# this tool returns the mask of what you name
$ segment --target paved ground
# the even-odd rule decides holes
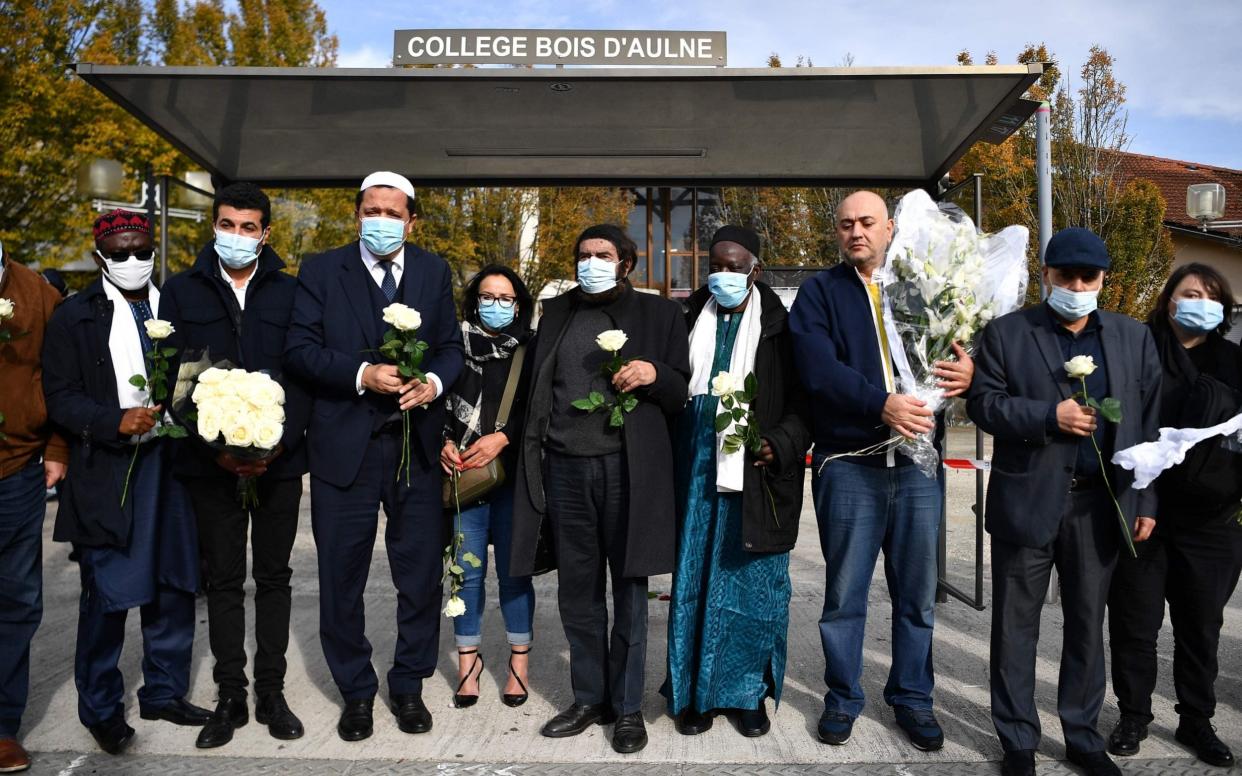
[[[138,618],[132,617],[122,667],[129,686],[128,717],[138,734],[130,755],[119,759],[100,754],[77,719],[72,669],[78,578],[65,546],[50,542],[52,507],[45,532],[45,619],[32,648],[32,696],[23,736],[38,758],[36,773],[133,774],[302,772],[308,774],[365,774],[400,768],[411,773],[472,774],[569,774],[659,776],[666,774],[806,774],[828,770],[845,774],[950,774],[995,772],[1000,753],[988,714],[987,661],[989,614],[952,600],[937,609],[937,710],[949,741],[941,753],[923,754],[908,746],[880,697],[889,661],[889,627],[882,565],[872,586],[864,682],[869,704],[848,746],[826,747],[813,739],[823,688],[817,621],[821,603],[823,570],[810,503],[803,513],[802,538],[792,556],[793,599],[791,606],[788,667],[783,700],[768,737],[746,740],[721,719],[709,733],[690,739],[677,734],[656,691],[663,674],[667,604],[652,600],[648,662],[648,698],[644,711],[652,739],[646,751],[623,757],[610,749],[604,727],[575,738],[555,740],[538,736],[540,724],[570,701],[566,647],[555,609],[555,574],[537,578],[536,649],[532,657],[532,700],[514,710],[499,703],[505,676],[503,629],[494,602],[485,619],[484,653],[488,657],[481,702],[467,711],[450,708],[455,675],[450,626],[442,628],[440,673],[426,684],[425,696],[435,716],[435,731],[422,737],[400,734],[391,716],[377,708],[375,736],[364,743],[346,744],[335,735],[338,699],[318,645],[316,559],[305,498],[304,518],[294,553],[294,605],[287,696],[309,731],[299,742],[277,742],[255,723],[239,731],[232,745],[205,754],[192,748],[196,731],[139,719],[133,694],[140,680]],[[1172,641],[1166,628],[1161,644],[1161,678],[1155,701],[1157,720],[1140,756],[1121,763],[1127,773],[1141,774],[1205,772],[1172,737],[1176,721],[1170,676]],[[1235,751],[1242,750],[1242,596],[1234,595],[1221,644],[1218,730]],[[1039,656],[1038,696],[1046,735],[1040,751],[1042,773],[1069,773],[1054,712],[1060,608],[1047,607]],[[973,590],[973,474],[950,471],[949,477],[950,577],[961,588]],[[377,547],[366,598],[377,669],[382,674],[393,647],[393,596],[382,545]],[[205,605],[200,600],[191,699],[208,707],[214,703],[210,653],[206,644]],[[974,436],[954,434],[950,455],[968,454]],[[1117,718],[1111,696],[1102,721],[1106,731]],[[652,579],[652,590],[668,591],[668,577]]]

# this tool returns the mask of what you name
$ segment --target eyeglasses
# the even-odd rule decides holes
[[[479,295],[479,304],[489,306],[493,304],[497,304],[503,309],[510,309],[516,304],[516,299],[507,297],[497,297],[485,294]]]
[[[135,251],[124,251],[105,253],[97,249],[95,252],[101,259],[118,263],[122,263],[130,259],[134,259],[140,261],[151,261],[154,256],[154,250],[150,249]]]

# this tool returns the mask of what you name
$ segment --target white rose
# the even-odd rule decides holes
[[[443,614],[447,617],[454,618],[463,614],[466,612],[466,606],[463,600],[456,595],[452,595],[446,604],[443,610]]]
[[[210,442],[215,441],[221,432],[221,424],[222,416],[220,412],[211,407],[199,408],[197,420],[197,429],[199,434],[205,441]]]
[[[275,423],[280,424],[284,422],[285,418],[285,412],[282,406],[278,404],[268,404],[259,409],[258,416],[259,420],[266,423]]]
[[[224,435],[225,443],[230,446],[241,447],[246,447],[251,445],[254,440],[254,430],[239,419],[224,428]]]
[[[628,338],[624,331],[619,330],[607,330],[598,335],[596,339],[597,345],[604,350],[616,353],[626,344]]]
[[[720,371],[711,381],[711,391],[712,395],[719,397],[729,396],[736,392],[739,386],[736,378],[730,373],[726,371]]]
[[[396,318],[400,311],[409,309],[407,306],[399,303],[393,303],[382,309],[382,320],[389,325],[394,325]]]
[[[986,323],[992,320],[994,316],[994,311],[991,305],[984,305],[979,312],[979,319],[982,323]]]
[[[254,437],[255,446],[262,449],[274,449],[281,441],[283,430],[279,423],[261,421],[255,428]]]
[[[228,374],[228,371],[215,367],[209,367],[199,375],[198,380],[200,384],[216,385],[224,382]]]
[[[176,329],[167,321],[158,319],[145,320],[144,324],[148,337],[155,341],[163,340],[172,334]]]
[[[402,332],[417,331],[421,326],[421,314],[417,311],[411,308],[406,307],[396,315],[392,324],[397,330]]]
[[[1078,355],[1063,364],[1065,369],[1070,378],[1075,379],[1081,379],[1093,373],[1097,369],[1093,357],[1088,355]]]
[[[9,298],[0,298],[0,321],[8,320],[14,316],[15,305]]]

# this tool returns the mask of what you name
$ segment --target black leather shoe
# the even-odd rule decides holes
[[[279,740],[293,740],[301,738],[305,732],[303,726],[298,718],[290,709],[282,693],[276,692],[262,695],[256,703],[255,718],[258,723],[266,725],[271,736]]]
[[[612,746],[615,752],[626,754],[637,752],[643,749],[649,742],[641,712],[635,712],[620,716],[615,723],[612,738]]]
[[[541,736],[556,738],[575,736],[583,732],[594,724],[606,724],[612,722],[615,717],[609,705],[605,704],[583,705],[575,704],[568,709],[558,714],[545,724],[541,730]]]
[[[1067,748],[1067,757],[1070,762],[1078,766],[1089,776],[1121,776],[1121,771],[1105,751],[1087,752],[1081,752]]]
[[[245,697],[221,697],[211,718],[198,734],[195,746],[200,749],[207,749],[220,747],[232,741],[234,730],[246,725],[250,719]]]
[[[700,713],[689,708],[676,718],[676,729],[681,735],[692,736],[702,734],[712,728],[714,713],[710,711],[706,713]]]
[[[140,717],[145,720],[160,720],[183,726],[203,726],[212,718],[212,713],[206,709],[193,705],[183,698],[178,698],[158,708],[140,708]]]
[[[1140,749],[1140,743],[1148,737],[1148,726],[1137,719],[1133,717],[1123,715],[1111,732],[1108,741],[1108,751],[1112,754],[1118,756],[1132,756],[1138,753]]]
[[[757,737],[765,735],[770,729],[770,722],[766,712],[765,704],[761,699],[757,710],[741,710],[737,717],[737,726],[740,733],[746,737]]]
[[[88,728],[90,733],[104,752],[113,755],[119,755],[127,749],[135,734],[135,730],[125,722],[122,714],[117,714],[112,717]]]
[[[1218,738],[1212,725],[1207,720],[1182,717],[1175,733],[1176,740],[1184,745],[1193,749],[1198,759],[1213,766],[1230,767],[1234,762],[1234,757],[1228,746]]]
[[[346,702],[337,726],[338,734],[343,741],[358,741],[363,740],[371,736],[373,732],[373,708],[374,698],[366,698]]]
[[[431,714],[423,702],[420,694],[401,694],[392,696],[392,710],[397,720],[399,728],[402,732],[409,734],[419,734],[429,732],[432,728],[433,721]]]
[[[1002,776],[1035,776],[1035,750],[1025,750],[1006,751],[1002,760],[1001,769]]]

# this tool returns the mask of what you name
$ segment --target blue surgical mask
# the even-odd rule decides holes
[[[404,244],[406,222],[399,219],[384,217],[369,217],[361,219],[360,239],[369,251],[376,256],[387,256],[396,252]]]
[[[1059,286],[1053,286],[1047,300],[1052,309],[1063,319],[1069,321],[1076,321],[1086,316],[1097,309],[1099,290],[1075,292]]]
[[[726,272],[709,273],[707,286],[720,308],[731,309],[738,307],[746,299],[750,289],[748,282],[749,273]]]
[[[1188,331],[1200,334],[1205,334],[1214,331],[1224,321],[1223,305],[1216,301],[1204,298],[1197,299],[1181,299],[1176,301],[1176,309],[1172,319],[1180,326]]]
[[[240,269],[250,264],[256,260],[260,249],[260,240],[234,233],[216,231],[214,247],[218,257],[225,266],[234,269]]]
[[[617,283],[616,271],[618,267],[616,263],[592,257],[578,262],[577,267],[577,280],[583,291],[589,294],[597,294],[614,288]]]
[[[506,328],[513,322],[516,312],[516,305],[511,305],[507,308],[503,307],[496,301],[486,301],[480,300],[478,310],[480,319],[487,328],[493,331],[500,331]]]

